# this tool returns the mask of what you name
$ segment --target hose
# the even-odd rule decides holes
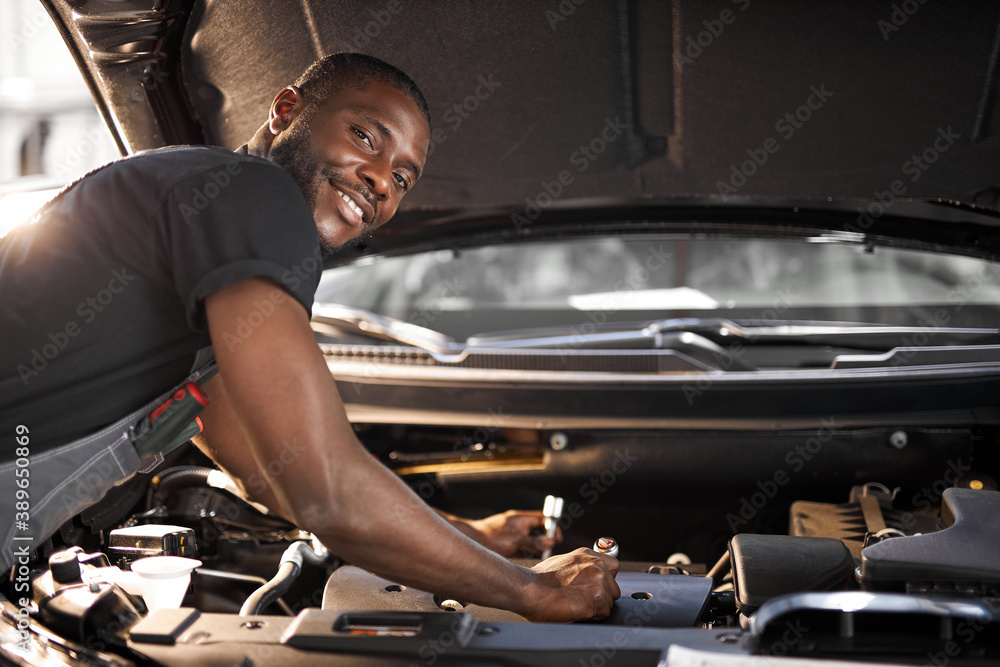
[[[305,540],[297,540],[290,545],[281,556],[278,571],[272,579],[256,590],[247,599],[239,612],[239,616],[260,615],[264,609],[287,591],[299,574],[304,560],[315,565],[321,565],[326,561],[327,551],[323,546],[314,540],[315,547]]]
[[[198,575],[201,577],[212,577],[240,582],[254,583],[259,586],[268,583],[263,577],[241,574],[218,570],[202,568],[198,568]],[[287,616],[295,616],[295,612],[291,608],[280,596],[275,602]]]
[[[259,615],[270,604],[286,592],[299,574],[300,567],[292,562],[282,562],[275,576],[268,582],[252,593],[247,599],[239,612],[239,616]]]
[[[163,471],[152,479],[147,496],[146,510],[150,509],[154,506],[162,503],[173,489],[191,486],[206,485],[209,474],[213,472],[213,468],[197,466],[180,466]]]
[[[721,582],[722,576],[730,565],[730,552],[727,550],[724,554],[705,576],[713,581],[713,586],[718,586]]]

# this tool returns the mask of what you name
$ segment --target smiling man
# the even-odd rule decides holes
[[[367,236],[393,216],[404,194],[418,181],[426,158],[430,135],[428,107],[416,85],[400,71],[373,58],[356,55],[340,54],[318,61],[305,72],[294,85],[281,90],[272,103],[270,119],[239,152],[266,158],[284,168],[299,186],[315,220],[321,247],[326,253]]]
[[[195,442],[254,498],[319,538],[341,557],[394,580],[468,602],[514,610],[533,620],[576,620],[606,616],[620,592],[614,580],[617,560],[585,549],[550,559],[528,570],[502,557],[539,544],[527,533],[541,521],[537,513],[510,512],[474,522],[437,514],[359,444],[308,321],[324,255],[370,233],[393,217],[403,196],[418,181],[426,159],[430,133],[427,106],[415,84],[399,70],[366,55],[339,54],[320,60],[274,98],[266,124],[236,153],[210,147],[177,147],[148,152],[105,166],[64,190],[30,226],[15,231],[0,243],[0,324],[9,343],[0,352],[0,426],[6,434],[24,431],[32,462],[32,522],[27,536],[39,541],[140,467],[128,438],[115,435],[186,377],[200,378],[213,350],[219,373],[202,386],[211,402],[202,414],[205,431]],[[1,563],[9,567],[15,512],[12,493],[0,498]],[[14,447],[0,459],[0,488],[14,488]]]

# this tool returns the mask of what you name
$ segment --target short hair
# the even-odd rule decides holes
[[[370,81],[374,80],[393,87],[409,96],[415,103],[430,125],[430,113],[424,96],[414,81],[399,69],[377,58],[365,54],[340,52],[323,57],[307,68],[294,83],[302,92],[308,107],[318,109],[331,93],[351,85],[362,88]]]

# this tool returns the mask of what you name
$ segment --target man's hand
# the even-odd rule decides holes
[[[619,569],[618,559],[584,548],[580,548],[568,554],[558,555],[543,561],[530,570],[537,576],[537,584],[530,589],[530,608],[520,613],[531,622],[562,622],[578,620],[593,620],[605,618],[609,615],[615,600],[622,594],[614,578]]]
[[[532,530],[543,527],[545,518],[540,511],[530,511],[508,510],[508,511],[478,520],[456,519],[465,523],[468,529],[457,526],[461,530],[481,544],[506,557],[523,557],[545,551],[563,540],[562,532],[558,527],[554,539],[539,535],[531,535]]]

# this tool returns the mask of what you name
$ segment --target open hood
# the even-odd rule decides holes
[[[202,387],[211,401],[204,451],[171,438],[193,424],[194,385],[166,392],[170,398],[74,472],[74,461],[42,450],[41,412],[21,396],[9,403],[17,460],[8,460],[2,483],[11,567],[0,575],[0,664],[181,666],[580,665],[1000,665],[1000,207],[997,207],[999,2],[793,3],[786,0],[43,0],[71,45],[123,154],[183,142],[236,148],[264,122],[270,99],[319,55],[347,49],[370,53],[400,66],[422,86],[432,107],[434,154],[394,223],[330,261],[315,290],[311,318],[316,348],[300,361],[293,339],[266,341],[267,333],[240,350],[237,364],[221,353],[278,322],[280,295],[315,267],[313,256],[268,275],[275,284],[230,322],[211,317],[223,374]],[[76,285],[58,277],[16,293],[40,338],[9,347],[39,373],[71,344],[65,383],[47,370],[60,410],[95,384],[75,360],[84,355],[121,355],[110,379],[142,373],[152,384],[188,339],[149,339],[161,353],[133,364],[120,340],[137,333],[128,310],[143,299],[181,306],[182,299],[153,285],[119,302],[103,269]],[[477,555],[419,509],[424,501],[498,556]],[[88,325],[88,303],[114,337],[94,346],[94,332],[70,344]],[[67,324],[57,310],[33,308],[32,297],[57,296],[53,307],[82,300]],[[543,545],[522,533],[539,520],[557,545],[538,555]],[[323,362],[331,380],[294,406]],[[216,389],[266,379],[264,395]],[[531,524],[506,509],[544,508]],[[80,510],[46,540],[30,537]],[[599,554],[617,585],[587,564]],[[141,313],[149,322],[166,322],[171,310]]]
[[[998,209],[997,62],[1000,51],[1000,5],[986,1],[944,6],[919,2],[826,4],[740,0],[701,3],[624,0],[412,3],[408,0],[372,4],[352,1],[43,0],[64,32],[124,153],[178,143],[205,143],[234,148],[246,141],[265,119],[272,96],[319,56],[336,51],[362,51],[390,61],[411,75],[427,96],[433,121],[432,153],[420,185],[404,200],[399,219],[426,218],[435,211],[503,210],[531,218],[537,209],[583,197],[617,198],[621,201],[682,196],[708,197],[873,198],[953,200],[994,211]]]

